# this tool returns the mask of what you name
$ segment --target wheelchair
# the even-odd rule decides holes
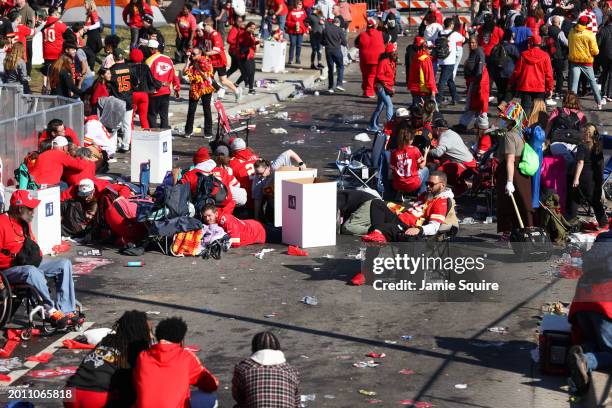
[[[22,304],[25,306],[26,327],[21,331],[20,336],[22,340],[26,341],[30,340],[35,329],[40,330],[40,335],[52,335],[58,331],[47,320],[48,314],[44,306],[43,298],[36,288],[26,283],[10,283],[2,271],[0,271],[0,328],[5,328],[6,325],[11,322]],[[77,324],[69,328],[70,330],[81,331],[81,325]],[[77,313],[81,314],[81,305],[77,300]],[[36,323],[40,319],[40,324]]]

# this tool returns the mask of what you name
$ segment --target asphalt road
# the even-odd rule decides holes
[[[357,237],[340,236],[336,247],[311,249],[307,258],[287,256],[285,246],[270,245],[233,249],[219,261],[169,257],[152,251],[137,259],[146,262],[143,268],[124,267],[128,258],[119,256],[114,248],[103,248],[103,256],[115,262],[78,278],[76,285],[78,299],[85,305],[87,317],[98,327],[108,327],[126,310],[135,309],[152,312],[150,319],[155,322],[167,316],[181,315],[189,324],[188,343],[201,346],[199,354],[205,365],[222,381],[219,391],[220,407],[232,406],[231,379],[234,364],[250,355],[250,340],[257,332],[271,329],[277,334],[288,359],[301,373],[300,394],[316,394],[316,400],[307,404],[313,407],[345,407],[364,406],[376,402],[380,406],[399,406],[402,400],[430,402],[434,407],[560,407],[568,405],[562,377],[543,377],[535,368],[529,352],[536,346],[538,318],[542,304],[548,301],[570,301],[575,281],[550,279],[546,273],[550,268],[550,262],[515,263],[510,249],[494,248],[495,226],[480,223],[462,226],[459,235],[499,255],[494,266],[518,287],[503,302],[453,303],[403,301],[395,296],[373,296],[373,287],[348,287],[347,282],[360,268],[360,262],[349,256],[356,254],[361,246]],[[347,72],[346,94],[312,96],[288,102],[275,110],[288,112],[290,121],[279,120],[260,115],[257,119],[257,131],[250,137],[251,146],[264,157],[273,158],[287,148],[296,150],[310,167],[317,167],[322,175],[337,176],[334,163],[338,147],[346,145],[361,146],[351,138],[363,130],[374,107],[374,101],[360,97],[360,76],[355,63]],[[178,164],[186,165],[202,139],[176,139],[174,149]],[[49,363],[39,365],[36,369],[78,364],[84,353],[60,349]],[[35,389],[61,388],[65,377],[40,380],[25,376],[15,383]],[[36,339],[17,350],[16,355],[22,357],[38,351],[55,339]],[[355,368],[352,363],[371,359],[365,355],[372,351],[386,354],[379,367]],[[473,200],[459,201],[460,218],[474,215],[473,208],[482,201]],[[408,102],[409,98],[402,86],[393,101],[401,105]],[[315,295],[320,303],[309,307],[299,301],[305,295]],[[276,249],[260,260],[251,255],[264,247]],[[445,112],[450,124],[458,123],[457,106],[452,112]],[[487,327],[508,327],[506,334],[488,332]],[[268,130],[280,127],[287,129],[287,135],[271,134]],[[376,396],[361,396],[359,389],[377,392]],[[60,406],[57,401],[36,406]],[[413,370],[413,374],[400,374],[400,370]],[[76,256],[75,247],[69,256]],[[404,78],[401,67],[398,76]]]

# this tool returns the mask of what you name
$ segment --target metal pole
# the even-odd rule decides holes
[[[116,34],[115,17],[115,0],[111,0],[110,2],[111,14],[111,32],[113,35]]]
[[[411,8],[412,10],[411,4],[411,0],[409,0],[408,3],[408,27],[409,33],[411,30]]]

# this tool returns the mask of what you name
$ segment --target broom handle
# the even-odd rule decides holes
[[[546,210],[557,222],[566,232],[569,232],[567,228],[565,227],[561,221],[556,215],[553,211],[543,204],[541,200],[540,201],[540,206]]]
[[[511,200],[517,216],[520,228],[523,229],[524,229],[524,225],[518,208],[514,197],[513,192],[510,196]]]

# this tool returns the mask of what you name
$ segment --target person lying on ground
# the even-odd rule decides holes
[[[255,244],[272,243],[280,243],[280,229],[260,222],[252,219],[239,219],[230,214],[224,214],[220,215],[218,209],[214,205],[210,204],[205,207],[203,211],[203,223],[206,225],[218,224],[230,237],[230,242],[232,247],[237,247]]]
[[[64,403],[65,408],[114,406],[118,404],[124,406],[131,406],[136,398],[132,384],[132,372],[140,352],[147,350],[151,341],[151,324],[144,312],[134,310],[124,312],[122,316],[115,322],[110,333],[105,336],[84,358],[77,369],[76,373],[67,380],[67,389],[72,390],[73,399]]]
[[[72,270],[72,265],[69,259],[62,258],[48,259],[43,260],[41,251],[32,232],[31,225],[35,208],[40,204],[40,200],[33,198],[27,190],[17,190],[11,195],[9,211],[0,216],[0,269],[11,284],[26,283],[34,287],[39,293],[43,300],[43,304],[50,323],[58,329],[62,329],[82,323],[84,319],[76,310],[76,303]],[[46,278],[54,278],[56,283],[55,288],[55,301],[51,297]]]
[[[134,370],[133,381],[137,397],[133,408],[166,407],[180,407],[193,406],[211,408],[215,407],[218,399],[214,393],[218,388],[219,380],[205,368],[196,355],[184,348],[184,340],[187,330],[187,325],[181,318],[173,317],[162,320],[157,326],[155,332],[158,343],[143,352],[138,356]],[[189,386],[196,386],[198,390],[191,391]]]

